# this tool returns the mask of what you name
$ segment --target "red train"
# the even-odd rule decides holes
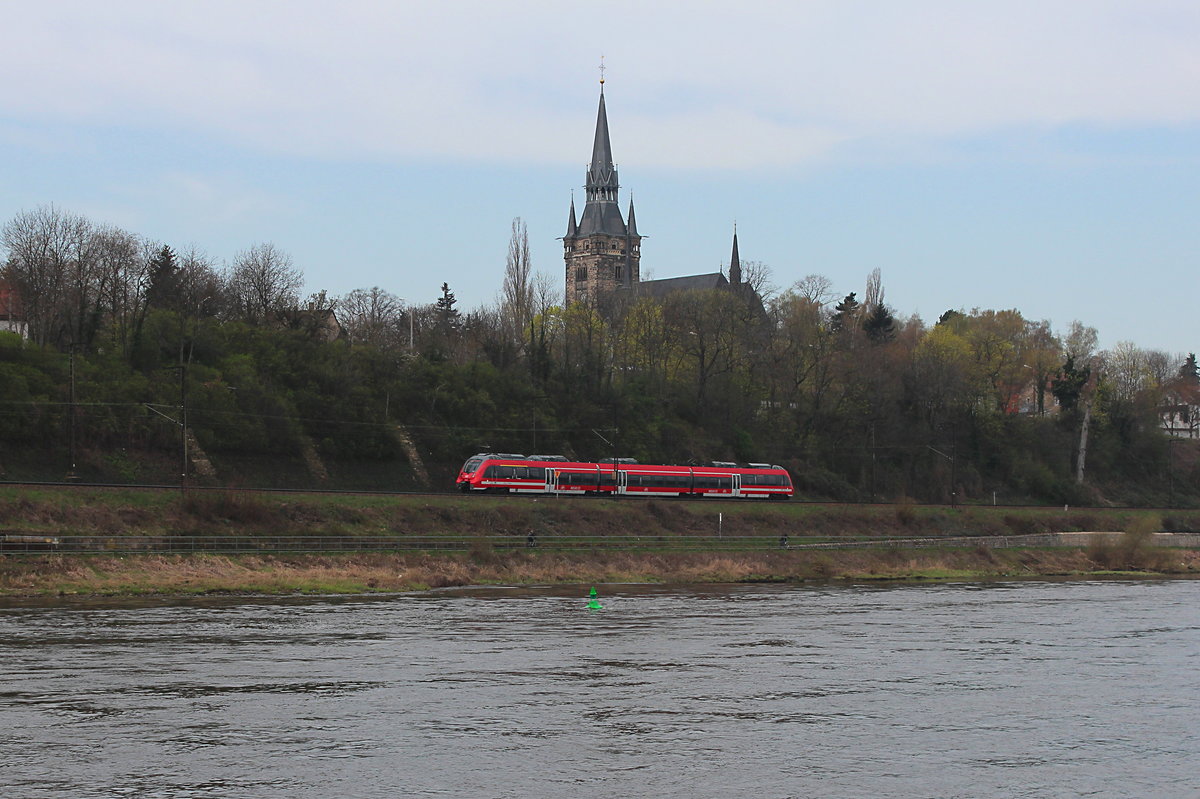
[[[793,494],[793,487],[787,471],[781,467],[763,463],[740,464],[716,461],[702,466],[656,465],[639,464],[631,459],[612,459],[600,462],[572,462],[562,456],[483,453],[472,456],[463,465],[456,482],[461,492],[482,491],[505,493],[571,494],[654,496],[703,496],[733,498],[789,499]]]

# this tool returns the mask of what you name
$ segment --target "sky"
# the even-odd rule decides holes
[[[1200,350],[1197,261],[1200,250],[1200,5],[1193,0],[793,0],[789,2],[399,2],[55,0],[33,3],[0,0],[0,223],[47,203],[182,249],[194,245],[223,265],[254,244],[268,241],[290,254],[311,291],[339,295],[376,285],[416,303],[433,302],[445,280],[466,310],[497,301],[513,218],[527,224],[534,267],[563,285],[562,244],[572,192],[581,206],[604,58],[606,106],[624,208],[633,193],[642,243],[642,276],[658,278],[715,271],[727,266],[736,221],[741,259],[765,262],[780,290],[813,273],[829,278],[837,295],[864,291],[868,273],[880,268],[886,301],[902,318],[917,313],[930,324],[946,309],[1015,309],[1064,333],[1074,319],[1097,328],[1105,348],[1123,341],[1172,353]]]

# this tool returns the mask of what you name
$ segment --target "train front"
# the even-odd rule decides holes
[[[485,455],[481,454],[473,456],[466,461],[462,467],[457,477],[456,484],[460,491],[467,494],[474,487],[478,487],[479,478],[483,475],[481,467],[486,459]]]

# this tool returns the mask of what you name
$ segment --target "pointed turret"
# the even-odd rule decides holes
[[[578,227],[576,219],[576,213],[572,195],[570,207],[570,211],[567,231],[563,239],[572,239],[577,235]]]
[[[633,199],[631,194],[628,214],[627,233],[631,238],[635,238],[639,236],[637,232],[636,225]]]
[[[732,252],[729,267],[729,282],[735,286],[740,285],[742,280],[742,274],[738,249],[737,233],[735,224],[734,230]]]

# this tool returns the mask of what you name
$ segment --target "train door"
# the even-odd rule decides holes
[[[545,489],[546,493],[556,493],[558,489],[558,481],[559,473],[557,469],[549,467],[545,468]]]
[[[731,486],[731,496],[736,497],[742,496],[741,489],[742,475],[738,474],[734,474],[730,476],[732,481]]]
[[[618,469],[616,473],[616,493],[619,495],[627,493],[628,483],[628,471]]]

